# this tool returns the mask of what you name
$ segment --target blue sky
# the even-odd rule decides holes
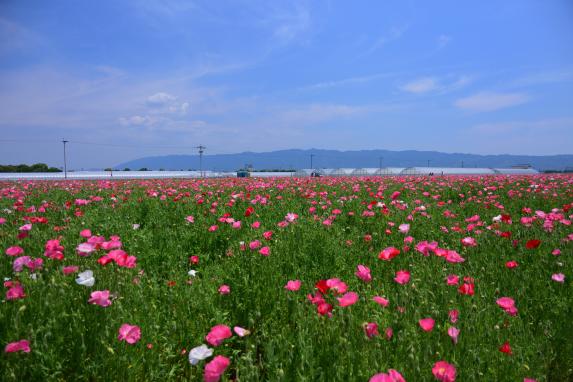
[[[41,162],[61,166],[61,138],[70,140],[69,155],[72,168],[105,167],[147,155],[196,153],[192,147],[203,143],[211,154],[298,148],[424,150],[486,154],[573,154],[573,2],[568,0],[536,1],[396,1],[148,1],[29,1],[3,0],[0,5],[0,163]]]

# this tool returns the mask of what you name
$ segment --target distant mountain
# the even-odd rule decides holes
[[[429,164],[433,167],[462,167],[462,162],[464,167],[501,168],[507,168],[515,165],[528,164],[539,170],[562,170],[567,167],[573,167],[573,155],[557,155],[543,156],[521,155],[484,155],[453,153],[444,153],[433,151],[400,151],[378,150],[343,151],[315,149],[303,150],[293,149],[261,153],[247,152],[233,154],[203,155],[203,170],[233,171],[243,167],[248,164],[252,165],[254,169],[291,169],[310,168],[310,158],[313,154],[313,168],[350,168],[363,167],[378,168],[382,157],[382,167],[425,167]],[[167,156],[146,157],[119,164],[114,168],[120,169],[129,168],[133,170],[144,168],[151,170],[178,170],[199,169],[199,155],[169,155]]]

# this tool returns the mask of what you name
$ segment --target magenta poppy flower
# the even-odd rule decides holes
[[[139,326],[129,324],[125,323],[120,327],[118,336],[118,340],[127,342],[129,344],[135,344],[140,340],[141,336],[141,330]]]
[[[218,355],[214,357],[214,359],[206,364],[204,371],[204,382],[218,382],[226,369],[230,365],[230,361],[228,357]]]
[[[553,281],[561,283],[564,283],[565,279],[565,275],[561,273],[557,273],[559,274],[553,274],[551,278],[552,278]]]
[[[367,283],[371,281],[372,279],[371,273],[369,268],[363,265],[358,265],[357,268],[357,272],[354,274],[362,280]]]
[[[387,307],[389,304],[389,300],[380,296],[375,296],[371,299],[375,302],[380,305],[384,307]]]
[[[297,291],[300,289],[301,285],[301,281],[299,280],[289,280],[285,286],[283,287],[286,289],[290,291]]]
[[[460,331],[458,328],[454,327],[450,327],[448,330],[448,334],[452,340],[454,344],[457,344],[458,338]]]
[[[13,282],[15,283],[10,284],[8,291],[6,293],[6,299],[9,300],[17,300],[26,297],[23,286],[18,282]]]
[[[230,286],[223,284],[225,285],[221,285],[218,289],[219,294],[224,295],[230,294],[231,290]]]
[[[264,256],[269,256],[270,254],[270,248],[267,246],[263,247],[259,250],[259,252],[260,254]]]
[[[228,326],[220,324],[212,327],[210,331],[205,338],[206,341],[213,346],[216,347],[222,344],[224,340],[231,337],[232,335],[231,329]]]
[[[75,273],[79,271],[79,267],[77,266],[64,266],[62,270],[65,276],[66,275],[67,275]]]
[[[5,252],[6,255],[11,256],[19,256],[23,254],[24,252],[23,248],[22,248],[18,246],[12,246],[8,248],[7,248]]]
[[[373,376],[369,379],[369,382],[406,382],[406,381],[401,374],[397,371],[393,369],[389,369],[387,373],[379,373]]]
[[[410,272],[405,270],[401,270],[396,272],[396,275],[394,279],[398,284],[402,284],[403,285],[408,283],[410,279]]]
[[[4,351],[7,353],[19,352],[30,353],[31,349],[30,348],[30,344],[28,340],[21,340],[19,341],[10,343],[6,345]]]
[[[422,329],[427,332],[429,332],[433,330],[435,324],[435,320],[431,318],[425,318],[419,320],[419,324]]]
[[[81,231],[80,234],[81,237],[89,239],[92,235],[92,234],[91,230],[87,229],[85,229]]]
[[[379,335],[378,326],[378,324],[373,322],[369,323],[366,323],[364,326],[364,330],[367,337],[370,338],[374,337]]]
[[[496,303],[503,309],[506,311],[505,312],[512,316],[515,316],[518,312],[516,307],[515,306],[515,302],[512,298],[508,297],[502,297],[498,299],[497,299]]]
[[[448,275],[446,280],[447,284],[447,285],[451,286],[456,285],[459,283],[459,276],[458,276],[454,274],[449,274],[451,275]]]
[[[456,376],[456,370],[455,366],[444,361],[439,361],[434,364],[432,369],[432,373],[437,380],[441,382],[455,382]]]
[[[476,242],[475,238],[470,237],[466,237],[460,240],[463,246],[468,247],[473,247],[477,246],[477,242]]]
[[[109,300],[110,294],[109,290],[103,290],[101,291],[95,291],[91,293],[90,298],[88,301],[88,303],[101,306],[104,307],[110,306],[112,303],[110,299]]]
[[[359,297],[357,293],[353,292],[347,292],[349,293],[345,293],[342,297],[337,298],[338,302],[341,307],[346,307],[354,304],[358,301]]]

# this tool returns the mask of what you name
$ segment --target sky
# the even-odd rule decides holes
[[[569,0],[445,1],[296,1],[68,0],[1,0],[0,5],[0,164],[44,162],[57,167],[63,166],[62,139],[67,139],[68,163],[71,168],[102,168],[145,156],[175,154],[196,154],[198,144],[206,145],[206,154],[271,151],[290,148],[422,150],[484,154],[522,154],[541,155],[573,153],[573,2]]]

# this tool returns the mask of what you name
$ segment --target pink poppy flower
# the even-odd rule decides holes
[[[26,297],[23,286],[20,283],[16,282],[12,284],[11,285],[6,293],[6,299],[9,300],[17,300]]]
[[[451,323],[455,323],[458,321],[459,315],[459,311],[455,309],[449,311],[448,315]]]
[[[399,232],[403,234],[407,234],[409,232],[410,228],[410,224],[400,224],[398,228]]]
[[[270,254],[270,248],[268,246],[264,246],[266,247],[262,247],[258,252],[260,252],[258,253],[264,256],[269,256]]]
[[[259,221],[256,221],[252,223],[251,226],[253,229],[257,229],[260,228],[261,224]]]
[[[565,275],[561,273],[557,273],[559,274],[553,274],[551,278],[552,278],[553,281],[561,283],[564,283],[565,279]]]
[[[383,260],[388,261],[400,254],[400,250],[394,247],[388,247],[386,248],[380,252],[378,258]]]
[[[19,226],[19,231],[23,231],[27,232],[32,230],[32,224],[29,223],[24,225],[20,227]]]
[[[419,319],[419,324],[422,329],[427,332],[429,332],[433,330],[435,323],[434,319],[430,318]]]
[[[189,223],[194,223],[194,216],[190,215],[186,217],[185,216],[185,220]]]
[[[517,312],[515,308],[515,302],[512,298],[508,297],[502,297],[498,299],[497,298],[496,302],[498,306],[499,306],[507,312],[511,314],[514,310]]]
[[[447,262],[452,263],[461,263],[465,261],[465,259],[459,255],[456,251],[452,250],[448,250],[445,258]]]
[[[129,324],[125,323],[119,329],[118,340],[127,342],[129,344],[135,344],[140,340],[141,336],[141,330],[139,326]]]
[[[448,330],[448,334],[451,338],[454,344],[457,344],[458,338],[460,331],[458,328],[454,327],[450,327]]]
[[[364,330],[367,337],[370,338],[374,337],[379,335],[378,326],[378,324],[373,322],[371,323],[366,323],[364,326]]]
[[[64,266],[62,270],[65,276],[66,275],[67,275],[75,273],[79,271],[79,267],[77,266]]]
[[[88,303],[101,306],[104,307],[110,306],[112,303],[110,299],[109,300],[110,294],[109,290],[104,290],[102,291],[95,291],[91,293],[90,298],[88,301]]]
[[[18,246],[12,246],[8,248],[7,248],[5,252],[6,255],[11,256],[19,256],[23,254],[24,252],[23,248],[22,248]]]
[[[240,337],[244,337],[250,334],[251,332],[248,330],[238,326],[235,326],[233,329],[234,332]]]
[[[399,270],[401,271],[397,271],[394,280],[398,283],[402,285],[407,284],[409,281],[411,276],[409,271],[403,270]]]
[[[437,380],[441,382],[455,382],[456,376],[456,370],[455,366],[444,361],[439,361],[434,364],[432,369],[432,373]]]
[[[375,375],[370,378],[369,382],[406,382],[406,381],[401,374],[397,371],[393,369],[389,369],[387,373],[380,373]]]
[[[249,247],[252,251],[253,250],[257,249],[261,247],[261,242],[258,240],[256,240],[249,243]]]
[[[26,353],[30,353],[31,349],[30,348],[30,344],[28,340],[21,340],[19,341],[10,343],[5,346],[4,352],[7,353],[19,352],[20,351]]]
[[[517,261],[512,260],[512,261],[505,262],[507,263],[505,264],[508,269],[512,269],[518,267],[518,265],[519,265]]]
[[[451,275],[448,275],[446,280],[447,284],[447,285],[451,286],[456,285],[459,283],[459,276],[453,274],[449,274]]]
[[[326,280],[325,285],[331,290],[335,293],[340,294],[344,294],[347,290],[347,285],[339,279],[337,278],[334,278]]]
[[[5,218],[1,218],[0,216],[0,225],[5,224],[6,223],[6,219]]]
[[[224,340],[231,337],[232,335],[231,329],[228,326],[220,324],[212,327],[210,331],[205,338],[208,343],[215,347],[221,345]]]
[[[367,283],[371,281],[372,279],[371,273],[369,268],[363,265],[358,265],[357,268],[357,272],[354,274],[362,280]]]
[[[230,364],[230,359],[224,356],[216,355],[214,359],[206,364],[204,371],[204,382],[218,382],[226,369]]]
[[[301,281],[299,280],[289,280],[285,286],[283,287],[286,289],[290,291],[297,291],[300,289],[301,285]]]
[[[264,239],[269,240],[271,240],[273,235],[273,232],[271,231],[265,231],[263,234]]]
[[[345,293],[342,297],[337,298],[338,302],[341,307],[345,307],[350,306],[354,304],[358,301],[359,297],[357,293],[353,292],[347,292],[349,293]]]
[[[31,261],[31,258],[28,256],[20,256],[14,260],[13,264],[12,264],[14,273],[15,272],[19,272],[23,271],[24,267],[28,265]]]
[[[555,256],[559,256],[561,254],[561,250],[559,249],[555,249],[550,253]]]
[[[384,307],[387,307],[389,304],[389,300],[380,296],[375,296],[371,299],[375,302],[380,305]]]
[[[92,234],[91,230],[87,229],[85,229],[80,232],[80,236],[84,238],[89,238],[93,235]]]
[[[475,238],[470,237],[466,237],[460,240],[463,246],[468,247],[473,247],[477,246],[477,242],[476,242]]]
[[[223,295],[227,295],[230,294],[231,290],[230,286],[226,285],[221,285],[218,289],[219,294]]]
[[[213,225],[209,227],[208,231],[210,232],[214,232],[218,230],[218,226],[217,225]]]
[[[81,243],[76,247],[76,251],[78,255],[83,256],[89,256],[96,249],[94,245],[90,243]]]

